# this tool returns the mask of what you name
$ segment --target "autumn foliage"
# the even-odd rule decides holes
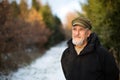
[[[43,49],[47,47],[45,46],[50,44],[51,43],[47,44],[49,40],[50,43],[51,41],[50,42],[52,36],[54,40],[52,40],[54,45],[54,41],[60,42],[62,40],[58,40],[57,37],[53,37],[53,33],[54,34],[56,35],[61,34],[63,38],[63,35],[61,31],[58,31],[62,29],[61,21],[59,24],[58,27],[52,26],[55,24],[57,24],[57,20],[55,23],[55,17],[50,13],[52,12],[47,13],[48,15],[49,13],[52,18],[51,19],[52,22],[49,22],[51,25],[46,24],[45,17],[44,15],[43,17],[43,13],[40,6],[45,7],[40,4],[38,6],[38,3],[33,0],[33,2],[35,2],[33,6],[29,9],[28,8],[26,3],[25,0],[21,0],[21,2],[22,3],[18,4],[14,1],[11,3],[10,3],[6,0],[2,0],[4,1],[0,2],[0,60],[0,70],[9,69],[7,68],[15,69],[19,66],[18,65],[25,61],[28,62],[30,62],[31,58],[26,52],[25,54],[26,49],[29,49],[36,48],[41,51]],[[37,3],[37,8],[36,10],[35,3]],[[54,28],[58,28],[56,34],[55,31],[56,29]],[[49,26],[53,27],[52,30]],[[46,10],[48,10],[44,8],[44,12]],[[53,21],[54,23],[54,24],[52,23]],[[59,19],[58,20],[59,22]],[[33,57],[33,54],[32,55]]]
[[[35,11],[34,9],[30,10],[28,15],[27,18],[21,15],[23,15],[22,10],[21,13],[17,15],[19,16],[16,18],[13,17],[15,16],[12,16],[15,11],[10,10],[13,9],[9,7],[11,5],[6,3],[8,2],[2,2],[4,3],[0,3],[0,4],[4,6],[3,7],[5,6],[6,7],[4,8],[1,7],[2,10],[0,10],[4,13],[0,13],[2,17],[3,15],[4,17],[2,18],[1,16],[1,30],[0,28],[1,32],[0,36],[1,40],[0,38],[1,41],[0,42],[1,46],[0,51],[6,53],[4,52],[9,52],[9,51],[11,52],[13,50],[23,49],[28,46],[32,45],[36,45],[36,44],[42,47],[47,41],[47,39],[50,35],[50,30],[47,28],[46,27],[43,21],[42,20],[42,16]],[[6,8],[7,6],[7,9],[4,9]],[[9,14],[6,14],[7,13]]]

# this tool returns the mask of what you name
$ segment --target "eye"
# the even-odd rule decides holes
[[[75,26],[73,29],[72,27],[72,30],[76,30]]]
[[[84,29],[82,28],[78,29],[81,31]]]
[[[85,29],[84,28],[80,28],[79,31],[84,31]]]

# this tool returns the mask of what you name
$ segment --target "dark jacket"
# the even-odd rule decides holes
[[[76,51],[75,51],[73,43],[72,45],[72,40],[69,40],[68,43],[68,48],[64,51],[61,59],[61,63],[62,67],[66,80],[118,80],[119,76],[119,71],[117,67],[114,59],[112,55],[105,49],[101,45],[98,39],[98,38],[95,33],[92,33],[88,39],[88,43],[82,51],[81,51],[80,55],[77,55]]]

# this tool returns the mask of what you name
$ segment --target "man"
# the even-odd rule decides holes
[[[119,71],[117,67],[114,59],[112,55],[101,45],[99,40],[96,34],[91,31],[92,26],[90,20],[86,19],[88,18],[81,17],[77,17],[79,18],[75,18],[72,22],[72,39],[68,41],[68,48],[64,51],[61,59],[61,63],[62,67],[66,80],[118,80],[119,76]]]

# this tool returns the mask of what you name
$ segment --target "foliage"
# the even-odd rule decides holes
[[[48,40],[50,42],[47,42],[46,46],[48,47],[60,42],[61,41],[65,39],[62,28],[62,24],[60,20],[57,16],[53,16],[51,12],[50,6],[48,4],[46,5],[45,5],[41,8],[40,13],[42,14],[43,18],[43,20],[48,28],[50,29],[52,33]]]
[[[88,0],[88,1],[84,6],[83,4],[83,9],[85,13],[84,15],[91,19],[91,20],[93,23],[93,29],[98,35],[99,33],[99,36],[104,46],[105,45],[113,54],[114,56],[115,54],[117,61],[120,57],[119,56],[120,51],[119,46],[120,48],[120,37],[119,37],[120,35],[118,31],[116,31],[120,29],[119,23],[120,19],[120,13],[119,15],[120,11],[120,1],[118,0],[115,1],[111,0]]]
[[[32,8],[37,9],[35,10],[39,11],[42,5],[41,3],[40,5],[40,1],[36,0],[32,0]]]
[[[31,58],[28,53],[29,52],[24,52],[28,49],[34,50],[32,49],[35,48],[36,48],[40,50],[40,51],[45,49],[47,45],[49,47],[63,40],[64,40],[64,35],[62,31],[62,25],[60,20],[57,16],[53,16],[49,6],[48,5],[42,6],[42,4],[39,4],[35,1],[37,0],[33,0],[33,4],[31,9],[28,9],[28,7],[25,1],[26,0],[21,0],[20,4],[18,5],[14,0],[11,4],[6,0],[2,0],[4,1],[0,2],[0,60],[1,58],[0,63],[0,70],[4,71],[4,69],[17,69],[17,68],[19,64],[19,60],[21,60],[20,63],[21,65],[24,60],[27,62],[29,62],[28,60],[31,60]],[[18,55],[19,57],[15,56]],[[27,60],[24,59],[25,57]],[[35,57],[35,54],[34,55]]]
[[[1,8],[3,12],[1,15],[2,16],[4,15],[3,19],[4,18],[5,18],[3,26],[2,24],[0,29],[1,31],[0,39],[1,38],[0,44],[1,44],[0,52],[6,53],[7,52],[16,51],[21,48],[21,49],[25,49],[26,46],[31,45],[37,44],[38,45],[42,47],[47,41],[47,39],[50,34],[50,32],[48,28],[46,28],[45,24],[42,22],[41,17],[41,15],[40,17],[38,13],[33,10],[32,9],[30,14],[30,12],[29,10],[30,15],[28,15],[25,11],[26,11],[26,6],[25,9],[24,8],[23,6],[22,9],[24,9],[24,10],[24,12],[21,11],[20,15],[21,17],[16,18],[16,17],[18,14],[15,16],[14,15],[14,7],[10,7],[8,6],[11,6],[10,5],[6,3],[6,7],[7,6],[9,7],[8,9]],[[25,15],[27,15],[27,19],[26,20],[26,16],[24,16],[24,13],[26,13]],[[36,13],[33,15],[31,16],[30,17],[31,13]],[[39,18],[33,19],[33,18],[37,17],[36,16]],[[5,15],[6,11],[8,14]],[[31,21],[31,17],[33,17],[32,20]]]
[[[53,31],[51,36],[50,36],[48,40],[50,41],[47,43],[47,47],[54,45],[64,40],[65,40],[65,36],[64,35],[62,26],[61,22],[57,16],[54,16],[54,29],[51,31]]]
[[[55,21],[54,23],[54,18],[51,12],[50,6],[48,4],[41,7],[43,8],[40,9],[40,13],[41,13],[43,17],[43,21],[45,22],[46,26],[52,30],[54,29],[54,25]]]

